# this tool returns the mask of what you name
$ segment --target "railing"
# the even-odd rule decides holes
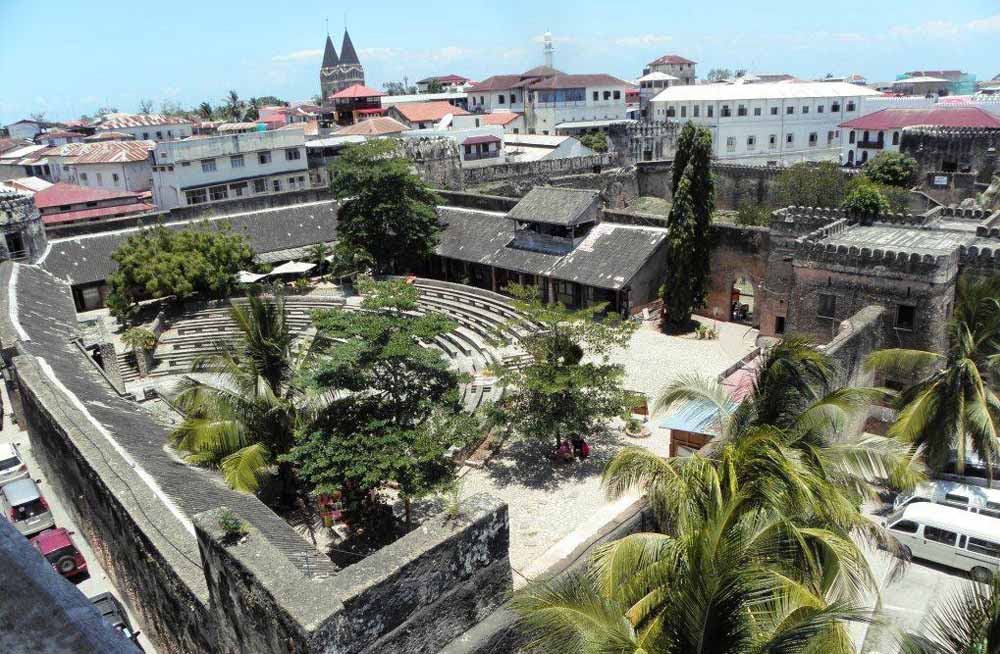
[[[478,160],[499,158],[501,152],[497,151],[484,152],[478,153],[469,153],[464,155],[464,161],[474,161]]]
[[[857,142],[857,148],[874,149],[884,149],[884,140],[868,141],[861,140]]]

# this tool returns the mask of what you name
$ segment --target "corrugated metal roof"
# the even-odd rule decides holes
[[[145,161],[149,156],[149,152],[155,148],[156,142],[149,140],[139,140],[135,141],[111,141],[81,144],[85,147],[73,157],[71,163],[78,164],[126,163]]]
[[[116,130],[124,128],[179,124],[192,124],[190,120],[174,116],[168,116],[160,114],[130,114],[118,113],[116,114],[108,114],[95,124],[95,128],[102,131],[111,130]]]

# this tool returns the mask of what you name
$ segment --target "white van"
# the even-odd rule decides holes
[[[921,483],[911,492],[899,495],[894,502],[894,509],[897,510],[917,502],[931,502],[969,511],[990,517],[1000,519],[1000,489],[994,489],[964,484],[952,481],[935,480]]]
[[[902,546],[904,556],[918,558],[969,572],[971,577],[979,581],[988,581],[1000,567],[1000,521],[964,510],[929,502],[917,502],[904,507],[890,515],[883,523]]]

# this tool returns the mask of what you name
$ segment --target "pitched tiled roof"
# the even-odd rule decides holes
[[[477,136],[471,136],[465,139],[460,143],[463,145],[471,145],[493,143],[502,141],[499,137],[492,135],[481,135]]]
[[[43,225],[57,225],[101,218],[108,218],[134,214],[151,212],[156,210],[155,205],[143,202],[69,211],[43,215],[42,219]]]
[[[156,143],[150,140],[120,141],[119,140],[80,144],[83,148],[67,150],[67,155],[72,157],[71,163],[80,164],[121,163],[140,162],[148,159],[148,153],[155,148]]]
[[[331,99],[359,98],[368,97],[380,97],[388,95],[381,91],[375,90],[363,85],[358,84],[354,84],[335,93],[330,96]]]
[[[545,77],[559,75],[564,75],[565,73],[552,67],[541,65],[528,70],[521,74],[521,78],[540,77]]]
[[[504,126],[514,121],[523,115],[521,113],[511,112],[495,112],[493,113],[485,114],[481,116],[486,125],[497,125]]]
[[[335,132],[336,136],[356,135],[375,136],[402,132],[410,129],[410,127],[390,117],[374,117],[357,123],[353,125],[342,127]]]
[[[456,82],[460,83],[469,81],[469,78],[454,74],[448,74],[448,75],[428,77],[418,81],[417,83],[429,83],[433,81],[436,81],[444,83],[449,82]]]
[[[566,225],[575,224],[597,200],[599,196],[599,191],[540,186],[536,186],[516,204],[509,213],[509,218],[521,221]]]
[[[558,75],[541,80],[530,84],[529,88],[535,90],[588,87],[601,86],[623,86],[627,83],[618,78],[605,74],[574,74],[570,75]]]
[[[330,35],[328,34],[325,44],[324,56],[321,67],[324,68],[331,68],[339,64],[339,59]]]
[[[100,130],[115,130],[124,128],[176,124],[189,124],[192,122],[187,119],[175,116],[168,116],[160,114],[120,114],[108,114],[97,123],[95,127]]]
[[[124,198],[136,198],[141,197],[142,193],[127,191],[117,191],[93,188],[59,182],[35,194],[35,204],[40,209],[81,203]]]
[[[461,108],[453,106],[446,101],[435,101],[433,102],[422,102],[404,103],[393,105],[393,109],[403,116],[406,121],[413,122],[422,122],[439,120],[448,114],[457,115],[467,115],[470,113]]]
[[[346,29],[345,30],[341,48],[340,59],[340,64],[360,64],[358,57],[351,39]]]
[[[192,220],[167,224],[168,229],[190,228],[195,229],[215,228],[217,221],[228,221],[234,233],[243,235],[252,248],[259,254],[335,240],[337,205],[335,201],[316,202],[230,215],[214,215],[206,220]],[[76,284],[104,281],[118,266],[110,257],[115,249],[139,228],[133,228],[119,231],[61,239],[51,239],[48,254],[39,264],[57,277]]]
[[[924,125],[946,127],[979,127],[1000,128],[1000,119],[977,107],[967,106],[932,106],[916,108],[900,108],[892,107],[880,110],[841,124],[843,128],[876,130],[897,129],[909,126]]]
[[[695,64],[696,62],[677,55],[670,54],[659,57],[648,64],[650,66],[656,65],[679,64]]]
[[[494,75],[480,82],[474,84],[466,89],[466,93],[482,92],[498,90],[504,90],[518,87],[522,85],[522,79],[520,75]]]

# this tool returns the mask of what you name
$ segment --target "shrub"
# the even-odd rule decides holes
[[[840,205],[847,194],[849,179],[836,162],[822,162],[818,163],[802,162],[793,165],[782,171],[776,179],[776,193],[780,206],[788,206],[835,207]]]
[[[147,352],[152,351],[156,345],[156,336],[151,330],[141,327],[134,327],[125,331],[121,338],[122,342],[130,348],[134,352],[144,351]]]
[[[919,172],[919,165],[916,160],[898,152],[881,152],[863,166],[863,175],[874,183],[888,186],[909,188],[915,183]]]
[[[579,140],[585,146],[599,153],[603,153],[608,151],[608,141],[606,135],[601,132],[591,132],[581,136]]]
[[[695,328],[695,333],[698,340],[714,340],[718,338],[719,335],[718,328],[700,324]]]
[[[227,541],[233,542],[239,539],[247,533],[246,527],[242,520],[231,510],[226,510],[219,516],[219,527],[223,530]]]
[[[890,205],[878,187],[874,183],[858,184],[848,195],[841,207],[855,216],[876,216],[890,210]]]
[[[759,205],[745,204],[740,207],[735,218],[735,224],[747,226],[767,226],[770,221],[771,210],[767,206]]]

